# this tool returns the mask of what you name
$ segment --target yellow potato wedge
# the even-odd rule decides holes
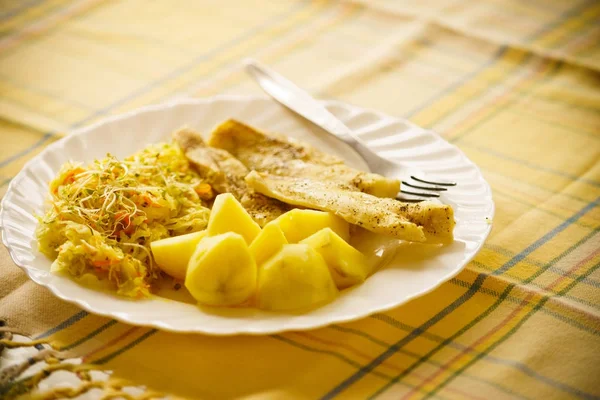
[[[308,245],[317,251],[323,258],[328,266],[334,281],[339,290],[363,282],[369,274],[370,268],[366,257],[329,228],[325,228],[303,240],[300,243]]]
[[[272,221],[264,226],[261,232],[253,241],[249,247],[251,253],[258,267],[259,266],[272,256],[278,252],[284,245],[288,243],[284,234],[279,225]]]
[[[334,283],[328,268],[323,259],[316,250],[305,244],[288,244],[283,246],[280,252],[268,260],[259,268],[256,297],[257,306],[262,309],[269,310],[293,310],[306,308],[330,301],[337,295],[338,291]]]
[[[219,235],[206,237],[199,243],[189,262],[185,280],[185,286],[196,300],[201,304],[217,306],[223,306],[236,305],[244,302],[256,291],[257,269],[244,238],[240,234],[229,232]]]
[[[155,241],[150,244],[152,253],[154,260],[160,269],[172,277],[183,280],[185,279],[188,263],[198,244],[207,234],[206,230],[168,238]]]
[[[208,236],[213,236],[229,232],[234,232],[240,234],[245,240],[248,245],[257,237],[261,230],[259,225],[252,219],[248,213],[235,197],[229,193],[224,193],[218,195],[215,199],[209,219],[207,228]]]
[[[344,240],[349,241],[349,223],[331,213],[313,210],[293,209],[280,216],[275,220],[279,225],[281,229],[284,233],[289,243],[297,243],[309,236],[324,228],[330,228],[340,236]]]

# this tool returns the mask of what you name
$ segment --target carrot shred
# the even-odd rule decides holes
[[[72,183],[76,180],[75,179],[74,176],[84,171],[85,170],[79,167],[68,172],[64,179],[63,180],[63,184]]]
[[[201,199],[208,200],[214,197],[214,193],[210,184],[204,183],[199,183],[194,189],[195,191]]]

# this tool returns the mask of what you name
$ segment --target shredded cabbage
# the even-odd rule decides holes
[[[88,166],[72,163],[65,164],[57,176],[50,184],[51,206],[43,217],[39,217],[39,224],[36,232],[40,251],[53,260],[52,271],[65,272],[76,278],[89,277],[91,272],[101,281],[106,281],[121,295],[132,297],[145,297],[150,294],[151,284],[160,275],[160,271],[153,263],[150,247],[151,241],[201,230],[206,227],[210,211],[204,201],[209,200],[212,195],[211,187],[192,170],[184,154],[176,144],[166,143],[151,146],[121,161],[109,154],[103,160],[97,160]]]

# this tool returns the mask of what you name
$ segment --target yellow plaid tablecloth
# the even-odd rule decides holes
[[[178,97],[258,92],[241,70],[240,59],[249,55],[267,63],[319,96],[338,99],[400,116],[434,130],[459,147],[480,166],[493,189],[497,209],[493,231],[482,252],[459,276],[427,295],[394,310],[351,323],[311,331],[268,336],[223,338],[166,333],[97,317],[60,301],[28,280],[1,249],[0,315],[16,326],[137,383],[178,396],[203,399],[250,398],[505,399],[600,398],[600,4],[594,0],[471,0],[259,1],[27,0],[0,2],[0,193],[27,160],[66,132],[111,114]]]

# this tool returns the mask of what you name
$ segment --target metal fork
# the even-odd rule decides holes
[[[372,172],[402,180],[401,191],[396,199],[406,202],[418,202],[428,199],[440,197],[440,192],[446,191],[450,187],[457,185],[453,182],[437,182],[420,178],[419,172],[405,165],[381,157],[372,150],[349,128],[326,109],[322,104],[284,77],[251,59],[244,60],[246,71],[259,85],[264,91],[280,103],[350,146],[363,157]]]

